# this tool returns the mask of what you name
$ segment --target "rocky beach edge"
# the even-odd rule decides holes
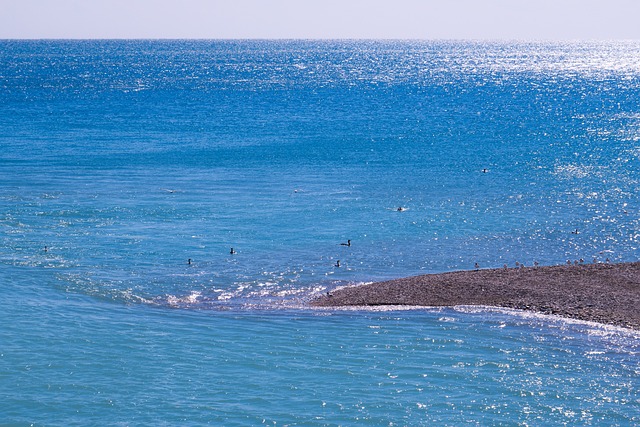
[[[422,275],[336,289],[311,301],[310,305],[316,307],[374,306],[402,305],[438,307],[468,305],[491,306],[526,310],[640,330],[640,262],[610,264],[606,263],[471,270]]]

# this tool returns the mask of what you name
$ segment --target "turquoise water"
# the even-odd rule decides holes
[[[0,425],[632,425],[640,422],[640,336],[632,331],[507,311],[468,308],[370,311],[325,311],[304,307],[311,296],[344,285],[417,274],[520,263],[559,264],[568,260],[637,261],[639,251],[638,199],[640,148],[640,43],[577,44],[424,42],[185,41],[1,41],[0,46],[0,304]]]

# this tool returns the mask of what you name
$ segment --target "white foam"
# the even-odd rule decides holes
[[[525,319],[534,319],[546,322],[550,321],[561,324],[572,325],[586,326],[590,328],[589,333],[595,335],[606,335],[614,333],[619,333],[640,337],[640,331],[638,331],[620,326],[604,324],[592,321],[570,318],[552,314],[547,314],[526,310],[522,310],[509,308],[490,306],[461,305],[452,307],[454,310],[465,313],[496,313],[505,314]]]
[[[179,297],[171,295],[167,296],[167,303],[171,306],[175,306],[190,305],[198,303],[201,296],[202,296],[201,292],[197,291],[192,291],[190,294],[182,297]]]
[[[469,314],[488,314],[493,313],[511,316],[525,320],[536,320],[547,324],[552,323],[562,325],[573,325],[590,328],[587,332],[591,335],[606,336],[614,334],[621,334],[640,339],[640,331],[638,331],[620,326],[610,325],[600,323],[592,321],[568,318],[557,315],[540,313],[532,311],[492,306],[472,305],[460,305],[447,307],[439,306],[386,305],[376,306],[361,305],[357,306],[317,307],[312,307],[313,310],[324,311],[349,311],[356,312],[360,311],[375,312],[410,311],[417,311],[440,312],[449,309],[462,313]],[[457,321],[454,317],[448,316],[443,316],[439,318],[440,321],[449,323]],[[498,327],[503,328],[508,325],[502,321]]]

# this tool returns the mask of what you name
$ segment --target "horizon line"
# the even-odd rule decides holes
[[[19,37],[15,38],[7,37],[0,37],[0,41],[362,41],[431,42],[521,42],[564,42],[569,43],[586,42],[590,43],[595,42],[640,42],[640,38],[610,38],[606,39],[596,38],[591,39],[579,38],[570,39],[560,38],[555,39],[551,38],[450,38],[446,37],[440,38],[399,38],[383,37],[378,38],[370,37],[335,37],[321,38],[311,37],[307,38],[301,37],[214,37],[210,38],[204,37]]]

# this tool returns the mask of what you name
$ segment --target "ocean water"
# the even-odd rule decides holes
[[[640,42],[516,43],[357,41],[0,41],[0,425],[168,425],[281,426],[640,425],[640,335],[634,331],[505,310],[465,307],[440,309],[318,310],[304,305],[313,296],[341,286],[412,275],[519,263],[550,265],[577,259],[618,262],[637,260],[640,254]]]

